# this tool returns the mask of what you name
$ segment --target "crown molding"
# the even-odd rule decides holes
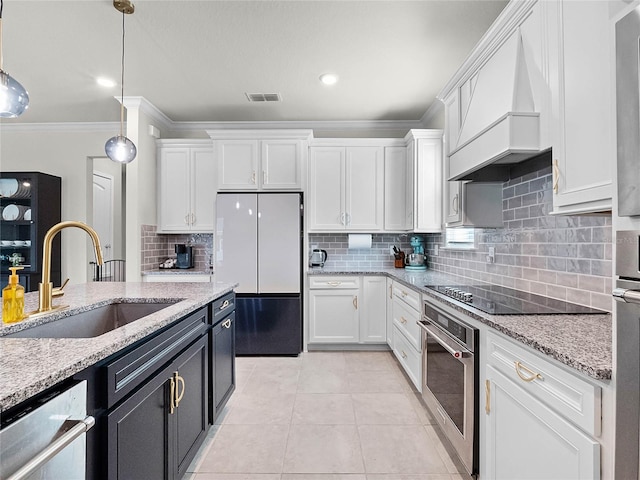
[[[112,132],[118,129],[120,122],[57,122],[55,123],[0,123],[0,132],[77,132],[81,133],[92,132]]]
[[[434,100],[421,118],[420,123],[423,125],[420,127],[413,127],[416,128],[424,128],[429,125],[432,119],[436,117],[444,107],[443,103],[439,99],[434,99]]]
[[[314,136],[322,136],[324,131],[334,136],[336,131],[343,132],[347,136],[361,131],[380,132],[397,131],[399,137],[404,136],[408,130],[425,128],[424,119],[429,118],[427,114],[431,111],[431,106],[420,120],[365,120],[309,121],[236,121],[224,122],[220,121],[204,122],[174,122],[166,115],[145,98],[140,96],[125,96],[122,103],[126,109],[138,109],[160,124],[161,127],[173,133],[200,132],[228,130],[312,130]],[[76,131],[80,132],[99,131],[111,131],[118,126],[120,122],[63,122],[59,123],[0,123],[0,130],[15,131]],[[121,97],[114,97],[119,103]]]

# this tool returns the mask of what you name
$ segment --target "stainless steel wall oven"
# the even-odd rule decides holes
[[[479,412],[478,387],[479,374],[476,359],[479,338],[478,330],[468,325],[425,300],[423,306],[423,317],[420,323],[422,330],[423,368],[423,399],[434,415],[441,428],[470,474],[476,474],[478,470],[478,429],[477,424]]]

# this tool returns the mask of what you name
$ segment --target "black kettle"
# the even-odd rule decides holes
[[[310,267],[323,267],[327,259],[328,255],[326,251],[321,249],[314,249],[311,254],[310,261]]]

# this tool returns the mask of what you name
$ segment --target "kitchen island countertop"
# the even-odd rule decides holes
[[[459,312],[464,314],[594,379],[601,380],[610,380],[612,373],[612,319],[610,313],[596,314],[513,315],[491,315],[425,287],[425,285],[451,284],[456,285],[469,285],[483,282],[431,270],[419,271],[408,271],[404,269],[384,268],[374,269],[336,269],[314,268],[308,270],[308,275],[384,275],[407,285]]]
[[[179,319],[234,289],[238,284],[214,282],[207,283],[189,283],[187,289],[184,284],[160,283],[97,282],[65,287],[65,296],[53,300],[55,305],[69,305],[68,309],[57,311],[35,319],[27,319],[15,324],[0,324],[0,410],[4,410],[21,402],[90,366]],[[175,303],[157,312],[94,338],[5,338],[4,335],[104,305],[119,302],[157,303]],[[38,292],[25,294],[25,312],[37,309]]]

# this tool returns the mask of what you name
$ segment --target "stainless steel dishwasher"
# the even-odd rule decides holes
[[[62,391],[54,391],[26,409],[8,417],[3,416],[3,427],[0,431],[0,478],[7,480],[61,480],[78,480],[86,478],[86,433],[94,424],[94,418],[87,415],[87,385],[84,381]]]

